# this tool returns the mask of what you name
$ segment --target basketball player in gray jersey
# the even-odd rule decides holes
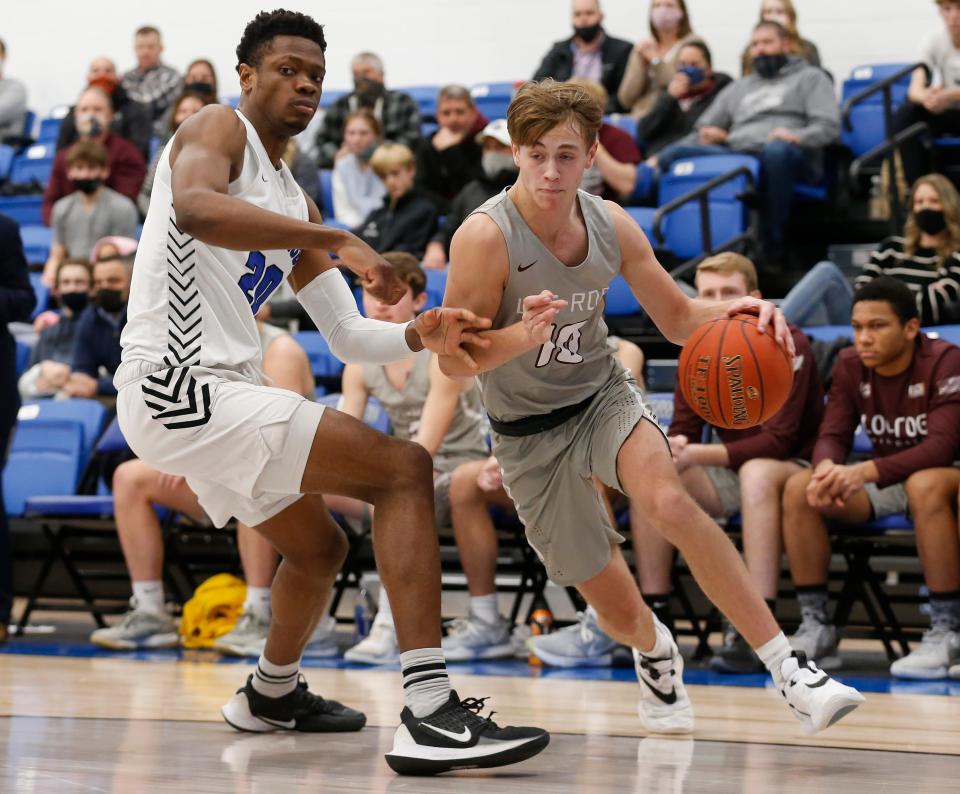
[[[607,351],[603,297],[612,278],[620,272],[665,337],[681,345],[702,322],[744,311],[759,314],[759,330],[772,326],[778,342],[793,354],[792,341],[782,314],[770,304],[751,297],[716,304],[686,297],[659,265],[645,236],[622,208],[578,189],[584,170],[593,164],[603,108],[579,86],[550,80],[521,87],[508,109],[508,127],[519,172],[518,183],[479,207],[453,238],[445,305],[466,307],[494,321],[486,349],[466,344],[480,368],[479,382],[493,430],[493,451],[502,465],[503,482],[552,581],[576,586],[598,614],[600,626],[613,638],[633,648],[641,695],[639,715],[647,730],[678,733],[693,730],[693,712],[682,682],[683,661],[671,635],[646,606],[618,546],[623,539],[614,529],[593,485],[593,476],[626,494],[668,541],[680,549],[704,592],[726,615],[763,660],[778,689],[808,734],[826,728],[864,700],[857,691],[832,680],[801,654],[793,651],[750,579],[731,541],[687,494],[677,474],[666,439],[644,404],[641,391]],[[440,356],[441,369],[449,375],[475,375],[453,356]]]

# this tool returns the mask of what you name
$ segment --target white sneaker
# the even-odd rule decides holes
[[[960,661],[960,634],[943,625],[937,625],[924,633],[920,646],[907,655],[893,662],[890,668],[891,675],[901,678],[912,679],[942,679],[947,677],[951,667]]]
[[[814,661],[821,670],[837,670],[843,665],[838,652],[838,633],[836,627],[825,623],[810,614],[804,614],[802,621],[796,632],[789,640],[791,647],[796,651],[803,652],[808,660]]]
[[[566,668],[610,666],[612,662],[612,652],[618,644],[601,630],[598,623],[596,613],[591,607],[578,615],[578,622],[568,627],[549,634],[532,636],[527,643],[529,649],[535,656],[547,665]]]
[[[801,651],[795,651],[781,663],[781,675],[780,692],[803,727],[805,735],[811,735],[833,724],[863,703],[865,699],[856,689],[839,683],[809,661]]]
[[[465,661],[509,658],[513,656],[514,650],[511,640],[511,626],[505,618],[498,616],[497,622],[493,624],[486,623],[475,616],[471,615],[465,619],[459,619],[452,622],[449,627],[447,636],[442,638],[442,647],[446,661]]]
[[[375,665],[399,662],[399,648],[395,629],[393,625],[389,623],[374,621],[368,636],[344,653],[344,660],[352,662]]]
[[[634,647],[633,652],[636,673],[640,684],[641,698],[638,711],[641,723],[645,729],[651,732],[672,734],[692,732],[694,725],[693,710],[682,680],[684,662],[679,650],[668,629],[654,617],[656,632],[669,643],[670,655],[654,658],[643,655]]]
[[[948,677],[953,680],[960,680],[960,664],[952,664],[948,671]]]
[[[158,614],[139,609],[136,598],[132,597],[130,601],[130,610],[125,613],[117,625],[96,630],[90,635],[90,641],[95,645],[113,650],[161,649],[178,647],[180,643],[178,622],[169,613]]]
[[[325,615],[320,621],[309,639],[303,655],[306,658],[331,658],[339,655],[339,648],[337,640],[336,620],[333,616]]]
[[[269,629],[269,621],[262,621],[255,613],[249,611],[242,613],[233,629],[215,640],[212,648],[224,655],[236,657],[259,657],[264,649]]]

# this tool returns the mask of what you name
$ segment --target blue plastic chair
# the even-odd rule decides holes
[[[333,197],[332,176],[332,169],[320,169],[318,173],[321,189],[321,199],[322,205],[321,210],[325,224],[335,220]]]
[[[25,139],[32,140],[34,139],[33,132],[36,122],[37,114],[33,111],[27,110],[24,120],[22,135]]]
[[[397,91],[408,94],[415,100],[418,106],[421,117],[435,117],[437,108],[437,96],[440,86],[434,85],[422,85],[394,89]]]
[[[338,89],[327,89],[325,88],[321,96],[319,103],[319,109],[327,109],[339,99],[350,92],[346,90]],[[237,99],[239,103],[239,97]]]
[[[424,310],[426,310],[443,305],[442,304],[445,292],[448,274],[448,270],[425,269],[426,281],[426,288],[427,300],[424,306]]]
[[[859,156],[883,142],[887,137],[884,118],[883,93],[879,92],[851,108],[850,117],[851,129],[844,128],[841,133],[841,142],[850,149],[855,156]],[[856,66],[851,70],[850,77],[845,80],[842,87],[841,103],[846,103],[851,97],[875,83],[886,78],[909,65],[905,63],[888,63]],[[892,86],[892,111],[896,110],[906,97],[911,77],[909,74]]]
[[[849,325],[826,325],[824,326],[813,326],[801,329],[806,335],[816,340],[828,342],[832,342],[840,338],[852,338],[853,331]]]
[[[956,345],[960,345],[960,325],[949,325],[933,326],[923,329],[925,333],[929,336],[942,339]]]
[[[82,448],[85,460],[90,456],[104,428],[106,417],[106,408],[97,400],[76,398],[65,400],[45,399],[25,402],[18,413],[18,426],[27,425],[33,421],[70,421],[78,423],[83,429]]]
[[[18,155],[14,159],[10,175],[10,182],[14,184],[29,184],[35,181],[42,185],[47,183],[56,152],[53,144],[34,144]]]
[[[637,119],[629,114],[622,114],[618,113],[609,115],[604,117],[603,121],[608,124],[615,126],[629,134],[632,139],[636,140],[637,126]]]
[[[618,274],[610,283],[609,289],[604,297],[605,303],[604,314],[611,316],[628,316],[636,314],[643,310],[623,276]]]
[[[335,378],[340,376],[344,367],[343,363],[333,355],[326,341],[318,331],[302,331],[293,335],[294,339],[298,342],[307,354],[314,378]]]
[[[363,418],[364,423],[376,430],[389,435],[392,431],[389,416],[381,403],[374,397],[368,399]],[[331,393],[319,398],[316,402],[340,411],[343,395],[339,393]]]
[[[47,261],[52,243],[53,231],[48,227],[36,224],[26,224],[20,226],[20,234],[26,259],[31,264],[41,264]]]
[[[490,83],[479,83],[472,86],[470,92],[479,111],[491,121],[502,118],[506,118],[509,105],[514,93],[514,82],[492,82]]]
[[[37,140],[38,143],[49,144],[56,144],[63,118],[48,117],[41,120]]]
[[[0,143],[0,182],[6,180],[9,175],[16,152],[14,147]]]
[[[41,194],[33,194],[29,195],[0,197],[0,213],[5,214],[20,225],[31,224],[42,225],[42,202],[43,198]]]
[[[3,476],[3,492],[5,508],[8,515],[21,516],[25,513],[27,500],[30,496],[51,494],[66,495],[75,493],[85,460],[83,453],[83,427],[79,422],[67,420],[38,420],[18,421],[6,467]]]

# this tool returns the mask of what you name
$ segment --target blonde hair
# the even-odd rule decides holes
[[[748,294],[758,289],[758,275],[754,264],[748,257],[732,252],[724,252],[704,259],[696,269],[695,283],[700,273],[705,272],[724,274],[740,273],[744,278]]]
[[[609,97],[608,92],[600,82],[586,77],[576,77],[568,81],[572,84],[583,88],[600,104],[601,108],[606,108]]]
[[[913,208],[915,194],[921,185],[929,185],[938,195],[946,223],[946,240],[937,249],[941,265],[955,252],[960,248],[960,195],[951,181],[941,174],[928,174],[917,179],[911,190],[908,215],[904,228],[905,252],[912,257],[918,247],[922,233],[915,219]]]
[[[511,140],[519,146],[534,144],[550,131],[563,124],[569,124],[579,132],[588,148],[594,145],[601,125],[604,108],[592,93],[584,87],[570,82],[558,82],[550,79],[539,82],[527,82],[517,92],[509,106],[507,114],[508,130]]]
[[[375,174],[382,179],[391,171],[401,168],[413,167],[415,162],[414,155],[410,148],[403,144],[397,143],[386,143],[377,147],[370,160],[370,165]]]

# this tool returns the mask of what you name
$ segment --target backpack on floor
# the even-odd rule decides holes
[[[196,590],[193,596],[183,607],[180,629],[184,648],[211,648],[215,640],[232,630],[235,626],[240,616],[246,596],[246,585],[243,580],[230,574],[217,574],[204,581]]]

